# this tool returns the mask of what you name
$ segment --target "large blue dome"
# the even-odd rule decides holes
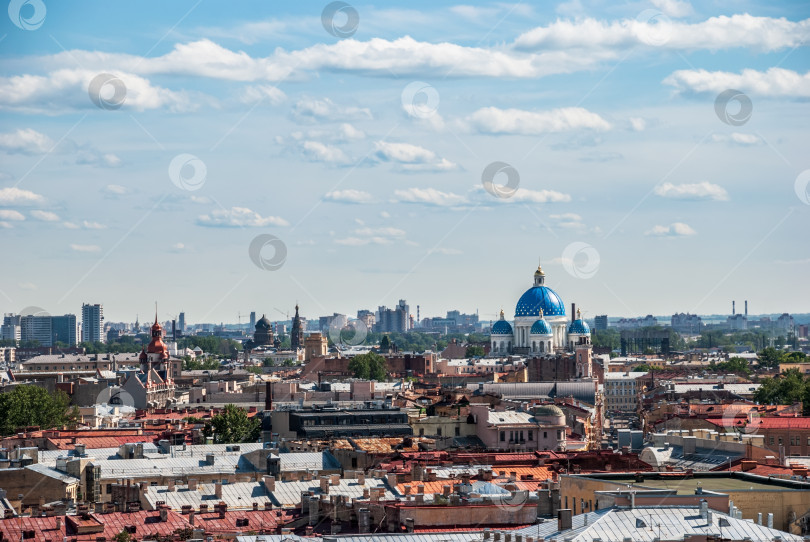
[[[530,334],[550,335],[552,334],[552,330],[549,324],[543,319],[539,319],[533,324],[530,330]]]
[[[563,301],[556,292],[545,286],[534,286],[526,291],[519,300],[516,306],[515,313],[515,317],[539,317],[541,307],[545,316],[565,316],[565,309]]]
[[[491,334],[496,335],[513,335],[513,331],[511,325],[505,320],[499,320],[493,325],[492,329]]]
[[[585,321],[581,319],[577,319],[570,324],[568,328],[568,333],[581,334],[590,334],[590,330],[588,325]]]

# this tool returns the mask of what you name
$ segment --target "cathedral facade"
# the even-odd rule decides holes
[[[513,323],[508,322],[502,309],[500,313],[500,319],[493,324],[491,331],[491,355],[519,354],[524,355],[541,355],[575,351],[578,346],[589,345],[591,336],[589,326],[581,317],[578,309],[571,320],[567,317],[563,300],[555,291],[545,285],[545,273],[540,265],[533,275],[533,285],[521,296],[516,305]]]

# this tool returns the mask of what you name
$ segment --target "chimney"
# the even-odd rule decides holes
[[[390,487],[395,489],[397,485],[397,477],[396,473],[390,473],[388,474],[387,475],[387,480],[388,484]]]
[[[214,492],[216,497],[221,499],[222,497],[222,484],[219,480],[215,483]]]
[[[274,492],[275,490],[275,477],[273,476],[264,476],[263,479],[264,484],[266,492]]]
[[[756,524],[762,526],[762,514],[761,512],[757,514],[757,517]]]
[[[364,471],[358,471],[357,474],[357,478],[358,482],[357,483],[362,486],[366,485],[365,484],[365,476],[366,476]]]
[[[196,491],[197,489],[197,480],[195,479],[188,479],[188,490],[191,491]]]
[[[449,497],[451,493],[452,489],[452,485],[447,484],[442,486],[442,495],[445,497]]]
[[[193,509],[189,511],[188,518],[188,523],[192,526],[196,525],[195,524],[195,512]]]
[[[403,487],[403,492],[405,496],[410,495],[411,491],[411,485],[409,484],[405,484]]]
[[[741,469],[744,473],[745,472],[755,469],[757,466],[757,462],[752,460],[743,460],[741,463]]]
[[[706,519],[707,519],[708,508],[708,504],[707,500],[701,498],[700,503],[700,514],[701,518]]]
[[[773,520],[774,518],[773,513],[768,513],[767,516],[767,524],[766,524],[769,529],[773,529]]]
[[[170,479],[168,482],[168,486],[167,487],[168,492],[175,492],[175,481],[174,479]]]
[[[573,301],[571,304],[571,321],[573,322],[576,318],[576,305]]]
[[[160,520],[163,524],[164,523],[168,521],[168,509],[165,507],[161,507],[159,512],[160,516]]]
[[[329,481],[330,481],[328,476],[322,476],[320,479],[320,490],[322,494],[328,494],[329,492]]]
[[[734,301],[732,301],[732,315],[736,315],[736,302]]]
[[[56,530],[61,530],[62,526],[62,517],[57,517],[56,520]]]
[[[568,530],[572,528],[572,509],[560,509],[558,512],[558,531],[563,531]]]
[[[332,486],[339,486],[340,484],[340,474],[333,474],[332,473],[330,482]]]

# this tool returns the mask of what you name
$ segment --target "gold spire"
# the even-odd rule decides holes
[[[535,276],[541,275],[539,276],[544,276],[545,274],[540,264],[538,264],[538,267],[536,271],[535,272]]]
[[[579,308],[577,308],[576,315],[576,317],[578,320],[581,319],[581,312]]]
[[[503,320],[505,319],[505,314],[503,309],[501,309],[500,312],[500,319]]]
[[[541,320],[544,316],[543,308],[541,306],[539,309],[539,317]]]

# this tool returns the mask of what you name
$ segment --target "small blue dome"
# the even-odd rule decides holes
[[[530,330],[530,334],[550,335],[552,334],[552,330],[549,324],[543,319],[539,319],[533,324]]]
[[[496,335],[513,335],[512,326],[505,320],[499,320],[493,325],[492,329],[491,334]]]
[[[565,316],[565,309],[564,304],[559,295],[550,288],[543,286],[534,286],[526,291],[521,297],[516,305],[515,316],[520,317],[532,316],[539,317],[541,307],[545,316]]]
[[[590,330],[588,325],[585,321],[581,319],[577,319],[570,324],[568,328],[568,334],[590,334]]]

